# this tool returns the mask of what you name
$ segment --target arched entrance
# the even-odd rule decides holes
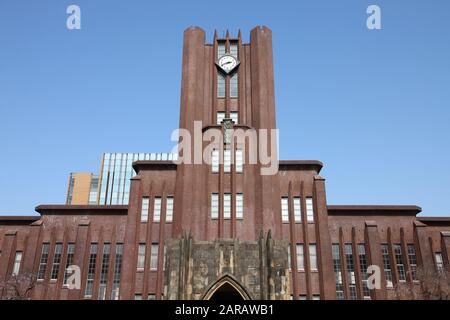
[[[204,295],[203,300],[251,300],[250,296],[246,290],[232,277],[229,275],[225,275],[213,284],[209,288]]]

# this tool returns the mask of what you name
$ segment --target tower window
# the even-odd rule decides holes
[[[436,267],[438,271],[439,272],[443,272],[444,270],[443,257],[441,252],[437,252],[436,254],[435,252],[435,257]]]
[[[223,211],[224,219],[230,219],[231,217],[231,194],[229,193],[225,193],[224,196],[224,206]]]
[[[219,150],[215,149],[212,152],[211,158],[212,172],[215,173],[219,172]]]
[[[243,219],[243,194],[241,193],[237,193],[236,196],[236,219]]]
[[[312,271],[316,271],[318,270],[317,261],[317,255],[316,244],[310,244],[309,247],[310,265],[310,270]]]
[[[236,152],[236,172],[240,173],[243,172],[243,150],[239,149],[237,149]]]
[[[297,268],[298,271],[304,271],[304,253],[303,244],[297,244],[296,247]]]
[[[47,263],[48,261],[49,247],[49,243],[44,243],[42,247],[42,250],[40,259],[38,272],[37,279],[40,280],[44,280],[45,276]]]
[[[386,286],[388,287],[392,287],[393,285],[392,278],[393,280],[392,274],[391,263],[389,253],[389,249],[388,244],[382,244],[381,246],[383,262],[384,271],[386,279]]]
[[[418,280],[417,273],[417,259],[416,252],[414,244],[408,244],[408,257],[411,270],[413,281],[417,281]]]
[[[14,266],[13,265],[13,270],[12,274],[14,275],[18,275],[20,270],[22,259],[23,254],[22,251],[17,251],[15,255]]]
[[[356,284],[355,273],[355,266],[354,262],[352,245],[353,244],[349,243],[345,245],[345,256],[347,267],[347,276],[349,285],[350,299],[352,300],[356,300],[357,298]]]
[[[406,281],[406,275],[403,260],[401,245],[399,244],[395,244],[394,247],[395,258],[396,262],[399,280],[400,281]]]
[[[218,218],[219,208],[219,197],[218,193],[212,193],[211,196],[211,217],[212,219],[216,219]]]
[[[61,260],[62,252],[62,245],[61,243],[57,243],[55,246],[55,251],[53,259],[53,267],[51,273],[51,278],[52,280],[56,280],[58,278]]]
[[[86,284],[85,293],[85,297],[91,297],[93,292],[94,281],[96,265],[97,253],[97,243],[92,243],[90,247],[90,252],[88,264],[88,271]]]
[[[150,266],[150,270],[157,270],[158,264],[158,243],[153,243],[151,247],[151,253]]]
[[[230,117],[232,121],[233,121],[235,125],[238,124],[238,112],[234,111],[233,111],[231,112],[230,113]]]
[[[145,222],[148,221],[149,203],[149,199],[148,197],[144,197],[142,198],[141,211],[141,222]]]
[[[230,81],[230,97],[233,98],[237,98],[238,96],[238,73],[235,73],[231,76]]]
[[[224,172],[229,173],[231,170],[231,150],[229,149],[225,150],[224,151]]]
[[[226,51],[226,49],[225,42],[221,41],[219,43],[218,41],[217,54],[218,58],[219,58],[224,55],[225,55]]]
[[[340,253],[340,249],[339,244],[333,244],[332,247],[333,267],[335,275],[336,291],[336,296],[338,300],[343,300],[344,298],[344,290],[342,278],[341,264]]]
[[[141,243],[143,244],[139,244],[138,249],[138,250],[137,269],[140,270],[144,269],[145,263],[145,251],[146,249],[145,244]]]
[[[225,117],[225,112],[217,112],[217,122],[216,122],[219,126],[222,123]]]
[[[222,74],[218,73],[217,78],[217,97],[220,98],[225,98],[225,78]]]
[[[230,45],[230,54],[236,58],[238,58],[238,43],[236,42],[231,42]]]

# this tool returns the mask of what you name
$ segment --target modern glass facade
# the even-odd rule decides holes
[[[102,157],[101,170],[99,181],[99,191],[98,204],[103,205],[127,205],[129,201],[130,187],[130,178],[136,174],[132,166],[132,162],[140,160],[167,161],[176,160],[177,154],[169,153],[104,153]]]

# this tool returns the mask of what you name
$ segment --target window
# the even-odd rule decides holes
[[[231,170],[231,151],[230,149],[226,149],[225,151],[224,149],[224,172],[229,173]]]
[[[400,281],[406,281],[406,274],[403,259],[401,245],[399,244],[394,244],[394,251],[397,269],[399,280]]]
[[[292,269],[291,265],[292,267],[291,256],[291,244],[288,244],[288,267],[290,271]]]
[[[294,197],[293,200],[294,214],[294,218],[295,222],[301,222],[301,198],[299,197]]]
[[[362,286],[363,292],[363,298],[367,300],[371,299],[370,291],[368,285],[368,277],[367,270],[368,266],[366,254],[365,245],[363,244],[358,244],[358,252],[359,260],[361,271]]]
[[[138,270],[143,270],[145,265],[145,254],[146,248],[145,244],[139,244],[138,249],[137,267]]]
[[[341,264],[340,253],[340,249],[339,244],[332,244],[332,249],[333,267],[335,275],[336,293],[336,298],[339,300],[344,300],[344,288],[342,278]]]
[[[215,149],[213,150],[212,151],[211,158],[212,172],[215,173],[219,172],[219,150]]]
[[[297,244],[296,246],[297,270],[300,271],[304,271],[304,251],[303,244]]]
[[[70,273],[68,269],[72,264],[73,266],[75,249],[75,244],[71,243],[69,243],[67,249],[67,255],[65,268],[64,275],[64,285],[67,285],[69,276],[71,275],[73,271],[71,272]]]
[[[307,221],[310,222],[314,222],[314,214],[313,203],[313,199],[311,197],[307,197],[306,199],[306,203]]]
[[[61,260],[62,254],[62,245],[61,243],[57,243],[55,246],[55,251],[53,259],[53,267],[51,273],[51,280],[57,280],[58,278],[60,267]]]
[[[391,264],[390,260],[389,249],[388,244],[382,244],[381,247],[382,252],[383,262],[384,271],[386,279],[386,286],[389,288],[393,287],[393,280]]]
[[[317,261],[317,255],[316,244],[310,244],[309,247],[310,265],[310,270],[312,271],[316,271],[318,270]]]
[[[166,199],[166,222],[172,222],[173,220],[173,198],[172,196],[168,196]]]
[[[231,112],[230,113],[230,117],[232,121],[233,121],[235,125],[238,124],[238,112],[234,111],[233,111]]]
[[[233,74],[230,79],[230,97],[233,98],[237,98],[238,96],[238,74],[237,72]]]
[[[99,300],[105,300],[106,296],[107,278],[109,269],[110,249],[110,244],[106,242],[103,246],[102,265],[101,263],[100,279],[98,297]]]
[[[154,294],[148,294],[148,300],[156,300],[156,295]]]
[[[408,244],[407,249],[408,247],[408,258],[411,270],[411,274],[413,281],[418,281],[417,270],[417,259],[416,252],[414,244]]]
[[[243,194],[241,193],[237,193],[236,196],[236,219],[243,219]]]
[[[347,266],[347,274],[349,286],[350,298],[352,300],[356,300],[357,298],[356,284],[355,277],[355,268],[354,264],[352,244],[348,243],[349,244],[345,244],[345,254]]]
[[[238,58],[238,43],[236,42],[231,42],[230,45],[230,54],[236,58]]]
[[[134,300],[142,300],[142,295],[140,294],[136,294],[135,293]]]
[[[15,258],[13,268],[12,275],[18,275],[20,270],[22,258],[23,254],[22,251],[17,251],[15,255]]]
[[[300,295],[299,298],[299,300],[307,300],[307,296],[305,295]]]
[[[219,197],[218,193],[212,193],[211,196],[211,218],[213,219],[217,219],[219,214]]]
[[[220,98],[225,98],[225,78],[222,74],[218,73],[217,76],[217,97]]]
[[[281,206],[282,222],[289,222],[289,210],[288,201],[288,197],[282,197],[281,202]]]
[[[239,149],[237,149],[236,152],[236,172],[240,173],[243,172],[243,150]]]
[[[225,193],[224,196],[224,206],[223,211],[224,219],[230,219],[231,217],[231,194],[229,193]]]
[[[320,295],[313,295],[312,298],[312,300],[320,300]]]
[[[160,221],[161,209],[161,197],[155,197],[154,202],[154,207],[153,220],[154,222],[158,222]]]
[[[90,247],[90,253],[88,265],[88,270],[86,286],[85,291],[85,297],[91,297],[93,292],[93,288],[94,282],[96,263],[97,253],[97,245],[96,243],[92,243]]]
[[[443,272],[444,270],[443,257],[441,252],[437,252],[436,254],[435,252],[435,257],[436,267],[438,271],[439,272]]]
[[[150,266],[150,270],[157,270],[158,264],[158,243],[153,243],[151,247],[151,253]]]
[[[224,43],[224,41],[220,41],[219,43],[218,41],[217,54],[218,58],[219,58],[224,55],[225,55],[226,51],[225,41]]]
[[[223,121],[225,118],[225,112],[217,112],[217,124],[220,125]]]
[[[42,250],[39,265],[37,279],[40,280],[44,280],[45,276],[47,263],[48,261],[49,247],[49,243],[44,243],[42,247]]]
[[[148,221],[149,207],[149,199],[148,197],[144,197],[142,198],[141,213],[141,222],[146,222]]]
[[[117,243],[116,246],[115,258],[114,263],[114,270],[113,281],[111,299],[114,300],[118,300],[119,298],[120,281],[121,273],[122,258],[123,252],[123,244],[121,243]]]

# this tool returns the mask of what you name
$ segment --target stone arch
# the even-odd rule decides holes
[[[202,300],[209,300],[217,296],[225,290],[231,294],[229,295],[237,298],[235,299],[251,300],[251,297],[247,290],[232,276],[227,274],[218,279],[218,280],[208,287],[205,293],[202,298]]]

